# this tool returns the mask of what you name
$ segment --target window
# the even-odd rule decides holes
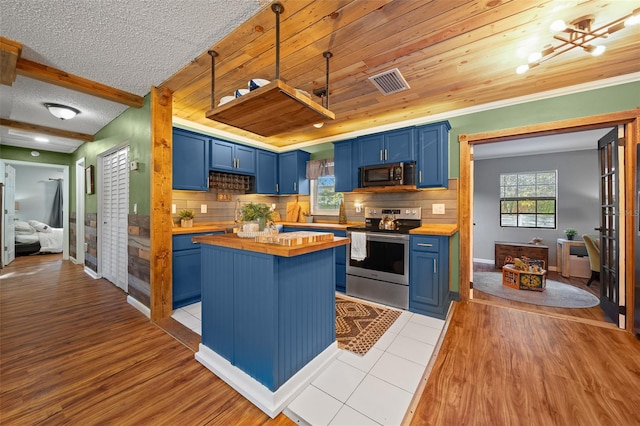
[[[500,226],[505,227],[514,227],[554,229],[556,225],[556,204],[557,182],[557,171],[513,173],[500,174]]]
[[[339,212],[340,203],[343,199],[343,194],[340,192],[335,192],[335,177],[332,175],[328,175],[324,176],[320,176],[316,179],[310,179],[311,207],[311,213],[314,215],[332,215],[337,216]]]

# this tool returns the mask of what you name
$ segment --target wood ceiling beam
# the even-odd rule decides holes
[[[78,76],[74,75],[58,69],[34,62],[20,57],[17,62],[17,73],[23,76],[84,93],[93,96],[129,106],[139,108],[143,106],[144,102],[144,98],[140,96],[118,89]]]
[[[69,131],[43,126],[36,125],[12,120],[8,119],[0,118],[0,126],[36,133],[52,136],[84,141],[85,142],[93,142],[94,136],[92,135]]]
[[[16,76],[16,70],[17,62],[20,57],[22,50],[22,44],[16,41],[0,36],[0,84],[11,86],[15,80]]]

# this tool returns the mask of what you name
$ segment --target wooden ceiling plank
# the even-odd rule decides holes
[[[93,135],[69,131],[43,126],[2,118],[0,118],[0,126],[11,128],[24,131],[52,136],[65,138],[84,141],[85,142],[91,142],[95,139]]]
[[[11,86],[16,78],[16,70],[17,62],[20,57],[22,50],[22,44],[16,41],[0,36],[0,84]]]
[[[144,103],[144,98],[140,96],[118,89],[78,76],[74,75],[58,69],[22,58],[17,61],[17,70],[18,74],[50,84],[55,85],[125,105],[138,108],[142,107]]]

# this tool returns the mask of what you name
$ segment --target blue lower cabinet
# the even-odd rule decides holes
[[[335,249],[336,253],[336,291],[344,293],[346,292],[346,251],[348,246],[340,246]],[[315,232],[332,232],[335,236],[342,237],[346,237],[346,231],[338,230],[333,230],[313,228],[291,227],[284,227],[284,232],[308,231]]]
[[[411,235],[410,241],[411,246],[410,255],[409,311],[444,319],[448,310],[450,300],[449,295],[449,237],[439,236],[421,236]]]
[[[214,233],[201,233],[174,235],[172,241],[173,246],[172,263],[172,306],[173,310],[201,301],[201,279],[200,275],[201,263],[200,243],[192,243],[192,237],[203,235],[212,235],[220,232]]]
[[[202,344],[220,355],[270,390],[275,391],[310,361],[332,344],[335,339],[335,293],[334,288],[335,252],[333,248],[292,257],[283,257],[203,244],[202,251]]]

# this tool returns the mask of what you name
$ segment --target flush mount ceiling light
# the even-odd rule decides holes
[[[44,105],[49,111],[52,115],[61,120],[66,120],[74,118],[78,114],[81,112],[77,109],[69,106],[55,103],[45,103]]]
[[[640,23],[640,7],[631,13],[621,17],[605,25],[593,29],[591,28],[596,18],[592,15],[583,16],[572,21],[568,24],[561,20],[554,21],[549,28],[556,34],[552,37],[562,43],[556,46],[550,44],[546,45],[542,51],[530,54],[528,58],[528,63],[518,66],[516,70],[517,74],[522,74],[548,60],[577,47],[581,48],[593,56],[599,56],[605,52],[606,46],[593,42],[599,39],[606,39],[609,35],[632,25]]]

